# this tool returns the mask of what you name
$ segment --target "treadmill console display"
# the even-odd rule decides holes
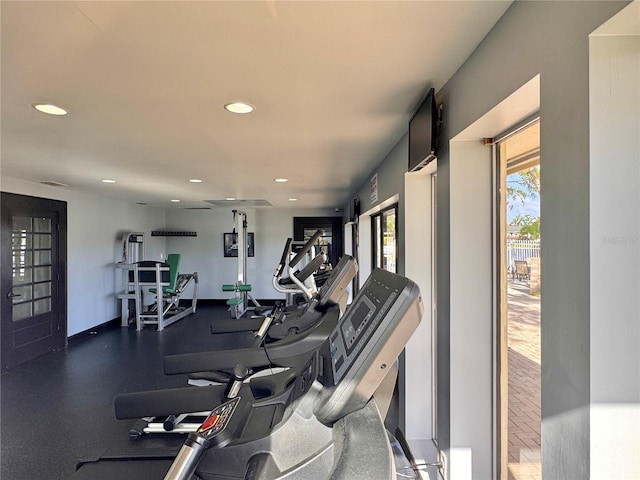
[[[380,270],[370,277],[349,309],[343,317],[330,338],[330,351],[333,379],[333,384],[337,385],[358,356],[373,334],[388,313],[391,307],[409,282],[406,278]]]
[[[357,263],[353,257],[348,255],[344,255],[332,270],[330,276],[320,289],[318,295],[320,299],[319,305],[323,306],[327,304],[338,304],[345,291],[355,276],[358,270]]]
[[[418,286],[407,278],[379,269],[374,270],[321,349],[323,360],[323,370],[320,380],[324,387],[314,402],[314,413],[321,422],[330,424],[347,414],[364,407],[388,373],[396,370],[391,368],[422,318],[423,309]]]
[[[375,311],[375,307],[369,299],[364,296],[357,307],[357,309],[351,317],[348,322],[344,322],[341,327],[342,337],[346,344],[347,353],[350,353],[354,345],[361,335],[364,329],[368,324],[369,320],[373,317]]]
[[[313,412],[318,420],[326,425],[330,425],[344,416],[365,406],[388,374],[395,375],[397,371],[394,365],[402,350],[422,319],[423,308],[418,286],[408,278],[377,268],[371,274],[322,347],[323,369],[319,379],[324,387],[314,401]]]

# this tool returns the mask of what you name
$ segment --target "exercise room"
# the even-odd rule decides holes
[[[638,194],[640,179],[640,1],[430,1],[294,2],[260,0],[245,2],[115,1],[1,2],[0,155],[1,274],[0,478],[13,479],[316,480],[553,480],[640,479],[640,303]]]

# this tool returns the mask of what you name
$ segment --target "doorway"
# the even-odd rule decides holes
[[[501,479],[506,480],[539,480],[541,476],[541,422],[540,289],[541,283],[540,246],[540,122],[538,117],[502,136],[496,143],[500,192],[499,210],[500,264],[499,270],[500,284],[499,332],[500,366],[503,376],[499,399],[502,414],[501,429]]]
[[[318,230],[322,230],[323,234],[319,241],[319,248],[327,255],[332,266],[336,266],[343,252],[342,245],[342,217],[294,217],[294,241],[307,241]]]
[[[1,361],[3,371],[49,352],[65,348],[67,339],[66,268],[66,202],[2,192],[1,201],[2,248],[1,263],[1,316],[2,348]]]

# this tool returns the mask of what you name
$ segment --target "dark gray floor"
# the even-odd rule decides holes
[[[0,478],[4,480],[65,479],[72,475],[78,460],[97,457],[108,449],[142,449],[168,445],[178,446],[183,442],[179,435],[156,438],[147,437],[135,442],[129,440],[128,433],[133,421],[115,419],[113,405],[115,395],[125,392],[181,386],[186,385],[186,376],[164,376],[163,371],[163,357],[168,354],[201,351],[218,348],[232,348],[244,343],[243,337],[233,334],[213,336],[208,332],[213,318],[229,318],[229,314],[224,307],[199,307],[197,313],[183,319],[160,332],[149,326],[137,333],[133,326],[127,328],[113,327],[71,344],[66,351],[48,354],[1,374],[0,463]]]

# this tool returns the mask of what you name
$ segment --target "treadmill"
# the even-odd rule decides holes
[[[285,367],[293,367],[305,362],[308,355],[321,346],[335,326],[341,314],[339,305],[346,296],[346,291],[357,271],[357,263],[353,257],[345,255],[333,270],[331,275],[319,292],[305,308],[293,315],[276,312],[254,320],[254,325],[244,325],[255,331],[255,344],[250,347],[202,352],[170,355],[165,357],[164,366],[165,374],[190,374],[226,370],[231,370],[239,363],[253,370],[272,366]]]
[[[253,319],[256,330],[253,345],[249,347],[165,356],[165,374],[189,374],[189,384],[201,387],[230,382],[233,377],[244,382],[250,375],[259,375],[302,365],[322,345],[337,322],[340,312],[338,305],[346,295],[346,291],[357,271],[357,263],[353,257],[344,255],[319,292],[305,308],[290,315],[278,308],[261,318]],[[209,408],[204,411],[190,410],[177,410],[167,416],[159,416],[153,413],[157,399],[158,391],[120,394],[115,401],[117,419],[138,419],[129,431],[129,438],[136,439],[146,434],[185,433],[196,430],[207,415]],[[244,367],[238,370],[239,363]]]
[[[418,287],[408,279],[376,268],[318,351],[303,364],[274,375],[252,379],[232,391],[225,386],[212,387],[207,399],[202,392],[206,386],[158,395],[157,414],[168,414],[186,406],[199,410],[209,403],[210,414],[197,431],[190,434],[178,453],[107,456],[79,464],[73,479],[128,478],[164,478],[168,480],[253,480],[282,479],[292,480],[325,479],[364,480],[397,478],[393,454],[383,422],[397,376],[397,359],[422,318],[423,308]]]

